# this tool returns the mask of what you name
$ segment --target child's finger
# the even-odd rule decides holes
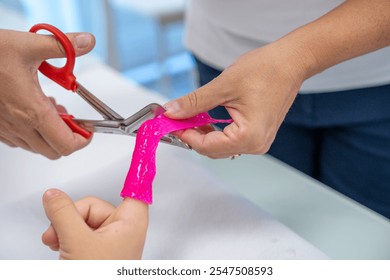
[[[74,236],[79,235],[81,231],[87,230],[88,228],[77,209],[75,205],[68,195],[61,191],[57,189],[50,189],[44,193],[43,200],[43,204],[46,214],[52,225],[54,229],[57,234],[58,239],[66,238],[70,236]]]

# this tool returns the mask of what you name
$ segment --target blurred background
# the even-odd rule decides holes
[[[50,23],[65,32],[86,31],[93,33],[98,41],[92,53],[94,57],[116,69],[126,77],[162,94],[171,99],[187,93],[194,89],[194,62],[183,46],[184,15],[186,0],[0,0],[0,28],[28,31],[31,26],[37,23]]]

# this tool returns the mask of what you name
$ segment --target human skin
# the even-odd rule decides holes
[[[26,150],[41,154],[50,159],[58,159],[86,146],[90,141],[71,131],[58,115],[57,106],[43,93],[38,80],[37,71],[42,61],[51,58],[64,57],[64,50],[53,36],[7,30],[0,30],[0,141],[12,147],[20,147]],[[90,33],[71,33],[67,35],[74,47],[77,56],[85,54],[92,50],[95,44],[95,38]]]
[[[69,196],[60,190],[56,189],[49,189],[43,196],[43,205],[47,216],[51,223],[48,229],[42,234],[42,242],[53,250],[59,251],[59,259],[70,259],[77,260],[86,259],[90,260],[95,259],[103,260],[132,259],[141,259],[148,225],[148,205],[140,201],[129,198],[125,198],[117,208],[109,203],[94,197],[87,197],[74,203]]]
[[[322,17],[295,30],[280,39],[265,46],[251,51],[241,56],[218,77],[206,85],[185,96],[165,104],[166,116],[175,119],[187,118],[209,110],[219,105],[225,106],[234,122],[226,127],[221,131],[208,131],[189,129],[176,134],[198,152],[211,158],[224,158],[239,154],[263,154],[267,152],[275,138],[277,132],[304,81],[316,74],[332,66],[344,61],[376,50],[390,45],[390,0],[351,0],[345,2]]]

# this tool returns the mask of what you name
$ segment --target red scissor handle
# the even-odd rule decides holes
[[[61,44],[65,52],[66,58],[66,62],[64,66],[60,68],[52,65],[45,61],[43,61],[39,68],[40,72],[50,79],[57,83],[61,86],[68,90],[75,91],[77,90],[76,78],[73,73],[73,71],[75,64],[75,51],[72,44],[66,35],[61,31],[57,28],[49,24],[37,24],[30,28],[30,32],[35,33],[40,30],[46,30],[52,33]],[[60,114],[60,116],[63,120],[70,128],[74,132],[79,134],[87,139],[92,136],[92,132],[85,129],[76,124],[73,120],[74,117],[72,115],[64,114]]]
[[[73,120],[74,116],[73,115],[65,114],[60,113],[60,116],[65,123],[70,127],[72,131],[79,134],[85,138],[88,139],[92,136],[93,133],[83,128],[76,124]]]
[[[30,28],[30,32],[35,33],[40,30],[46,30],[52,33],[61,44],[65,52],[66,56],[66,62],[64,66],[60,68],[52,65],[45,61],[43,61],[39,68],[40,72],[50,79],[54,81],[66,89],[74,92],[77,89],[76,78],[73,73],[73,71],[75,64],[75,51],[72,44],[66,35],[56,27],[49,24],[37,24]]]

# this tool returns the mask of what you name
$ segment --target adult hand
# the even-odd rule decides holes
[[[142,255],[148,224],[148,205],[136,200],[129,198],[125,198],[121,204],[116,208],[107,202],[93,197],[88,197],[74,203],[64,192],[56,189],[46,191],[43,197],[43,204],[47,217],[51,222],[51,226],[42,234],[42,242],[53,250],[59,251],[59,255],[60,259],[140,259]]]
[[[390,45],[390,1],[386,0],[367,1],[363,0],[345,1],[338,7],[321,17],[293,31],[274,42],[243,55],[236,62],[210,83],[190,94],[166,104],[167,116],[176,119],[187,118],[221,105],[226,107],[234,122],[226,127],[222,132],[211,132],[200,129],[196,130],[187,130],[178,134],[182,139],[200,153],[213,158],[223,158],[242,153],[255,154],[261,154],[267,151],[272,143],[278,129],[304,80],[332,66],[344,61],[384,47]]]
[[[278,129],[293,101],[303,81],[302,63],[297,57],[292,50],[282,50],[275,46],[270,45],[250,52],[242,56],[219,76],[206,85],[185,96],[168,103],[164,106],[167,110],[166,115],[171,118],[178,119],[187,118],[209,110],[219,105],[225,106],[234,122],[225,127],[223,131],[213,131],[201,129],[191,129],[179,132],[178,136],[198,152],[213,158],[223,158],[238,154],[262,154],[268,151]]]
[[[43,92],[38,81],[37,71],[42,61],[52,58],[65,57],[63,48],[53,36],[7,30],[0,30],[0,141],[12,147],[20,147],[33,152],[41,154],[53,160],[69,154],[87,145],[90,141],[77,134],[72,132],[59,116],[55,106]],[[72,43],[78,56],[88,53],[95,46],[95,38],[89,33],[69,33],[68,37]]]

